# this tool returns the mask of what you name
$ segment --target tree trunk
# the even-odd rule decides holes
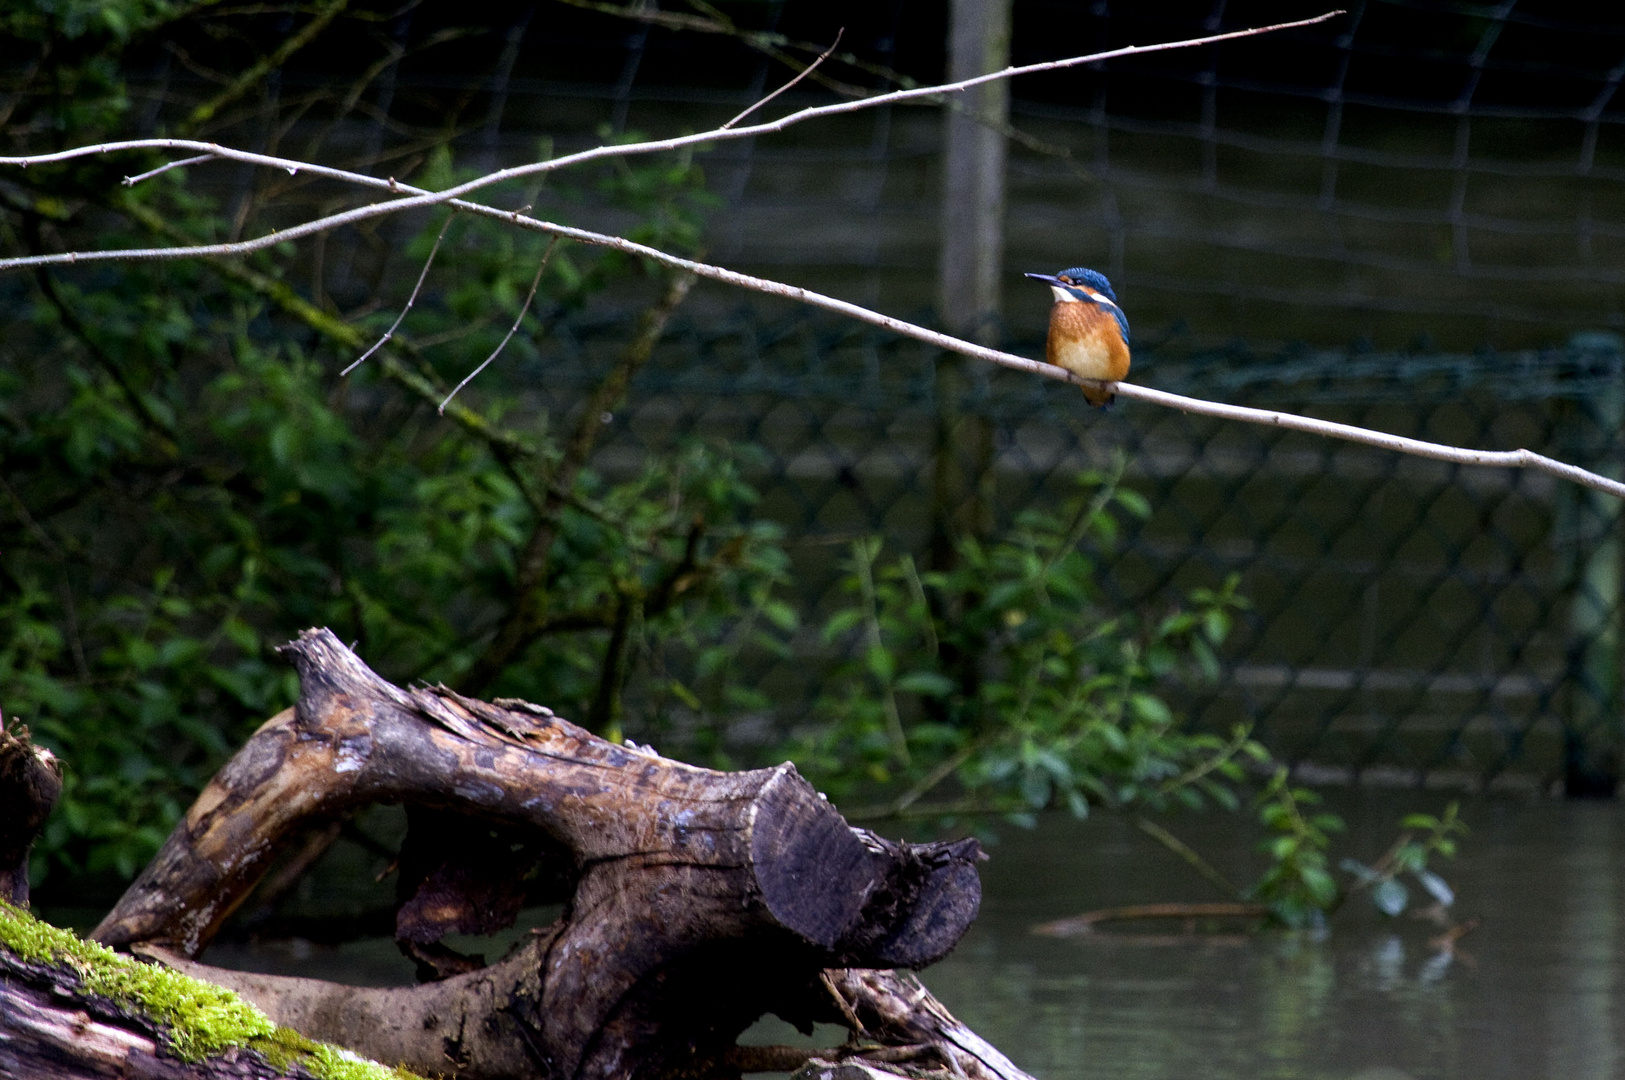
[[[612,745],[534,705],[508,699],[486,704],[442,688],[403,690],[381,679],[323,629],[283,647],[301,673],[301,701],[262,726],[205,789],[159,853],[93,934],[99,940],[235,990],[280,1024],[371,1058],[463,1078],[725,1077],[756,1069],[787,1069],[812,1055],[787,1048],[736,1048],[736,1036],[767,1011],[805,1028],[818,1021],[845,1024],[855,1035],[846,1047],[817,1052],[821,1060],[856,1059],[981,1078],[1020,1080],[1026,1075],[956,1022],[915,981],[881,969],[928,965],[954,947],[980,903],[975,840],[919,845],[890,842],[850,825],[788,765],[735,774],[690,767],[638,747]],[[213,969],[194,960],[283,850],[306,833],[380,801],[407,805],[409,830],[401,851],[396,939],[418,962],[423,986],[374,989]],[[440,944],[446,933],[489,933],[513,923],[533,871],[558,883],[565,913],[490,967]]]

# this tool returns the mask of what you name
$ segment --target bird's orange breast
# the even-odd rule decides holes
[[[1122,336],[1115,317],[1100,305],[1092,302],[1070,301],[1056,303],[1052,308],[1046,352],[1048,361],[1082,378],[1116,381],[1125,378],[1130,368],[1130,351]]]

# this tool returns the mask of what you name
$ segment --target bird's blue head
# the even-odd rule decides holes
[[[1065,283],[1082,285],[1101,293],[1116,303],[1117,299],[1108,279],[1102,274],[1094,270],[1081,267],[1076,267],[1061,271],[1055,276]]]
[[[1108,279],[1102,274],[1091,269],[1080,267],[1075,267],[1060,271],[1054,275],[1027,273],[1025,276],[1073,291],[1079,300],[1090,299],[1083,290],[1101,294],[1115,304],[1117,299]]]
[[[1074,282],[1094,289],[1116,303],[1117,299],[1109,281],[1103,274],[1088,268],[1077,267],[1061,271],[1057,276],[1064,280],[1069,279]]]
[[[1054,275],[1027,273],[1026,277],[1045,282],[1053,287],[1064,290],[1078,301],[1097,302],[1099,297],[1104,297],[1107,302],[1106,306],[1117,322],[1126,342],[1129,335],[1129,326],[1125,315],[1118,304],[1115,294],[1108,280],[1103,274],[1088,268],[1075,267],[1061,271]]]

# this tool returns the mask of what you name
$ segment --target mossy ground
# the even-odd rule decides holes
[[[307,1039],[290,1029],[274,1025],[261,1011],[228,990],[157,965],[143,963],[38,920],[25,911],[0,900],[0,946],[25,960],[69,966],[77,972],[84,990],[132,1006],[164,1025],[170,1051],[183,1060],[197,1061],[239,1046],[256,1052],[281,1071],[297,1064],[319,1080],[415,1080],[415,1074],[370,1062],[340,1048]]]

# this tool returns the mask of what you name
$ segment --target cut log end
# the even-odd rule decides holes
[[[940,959],[958,943],[979,910],[980,886],[974,863],[984,857],[974,838],[945,845],[911,845],[886,841],[865,830],[854,828],[787,763],[779,768],[758,797],[752,819],[751,856],[763,902],[780,923],[829,953],[832,965],[874,967],[922,967]]]

